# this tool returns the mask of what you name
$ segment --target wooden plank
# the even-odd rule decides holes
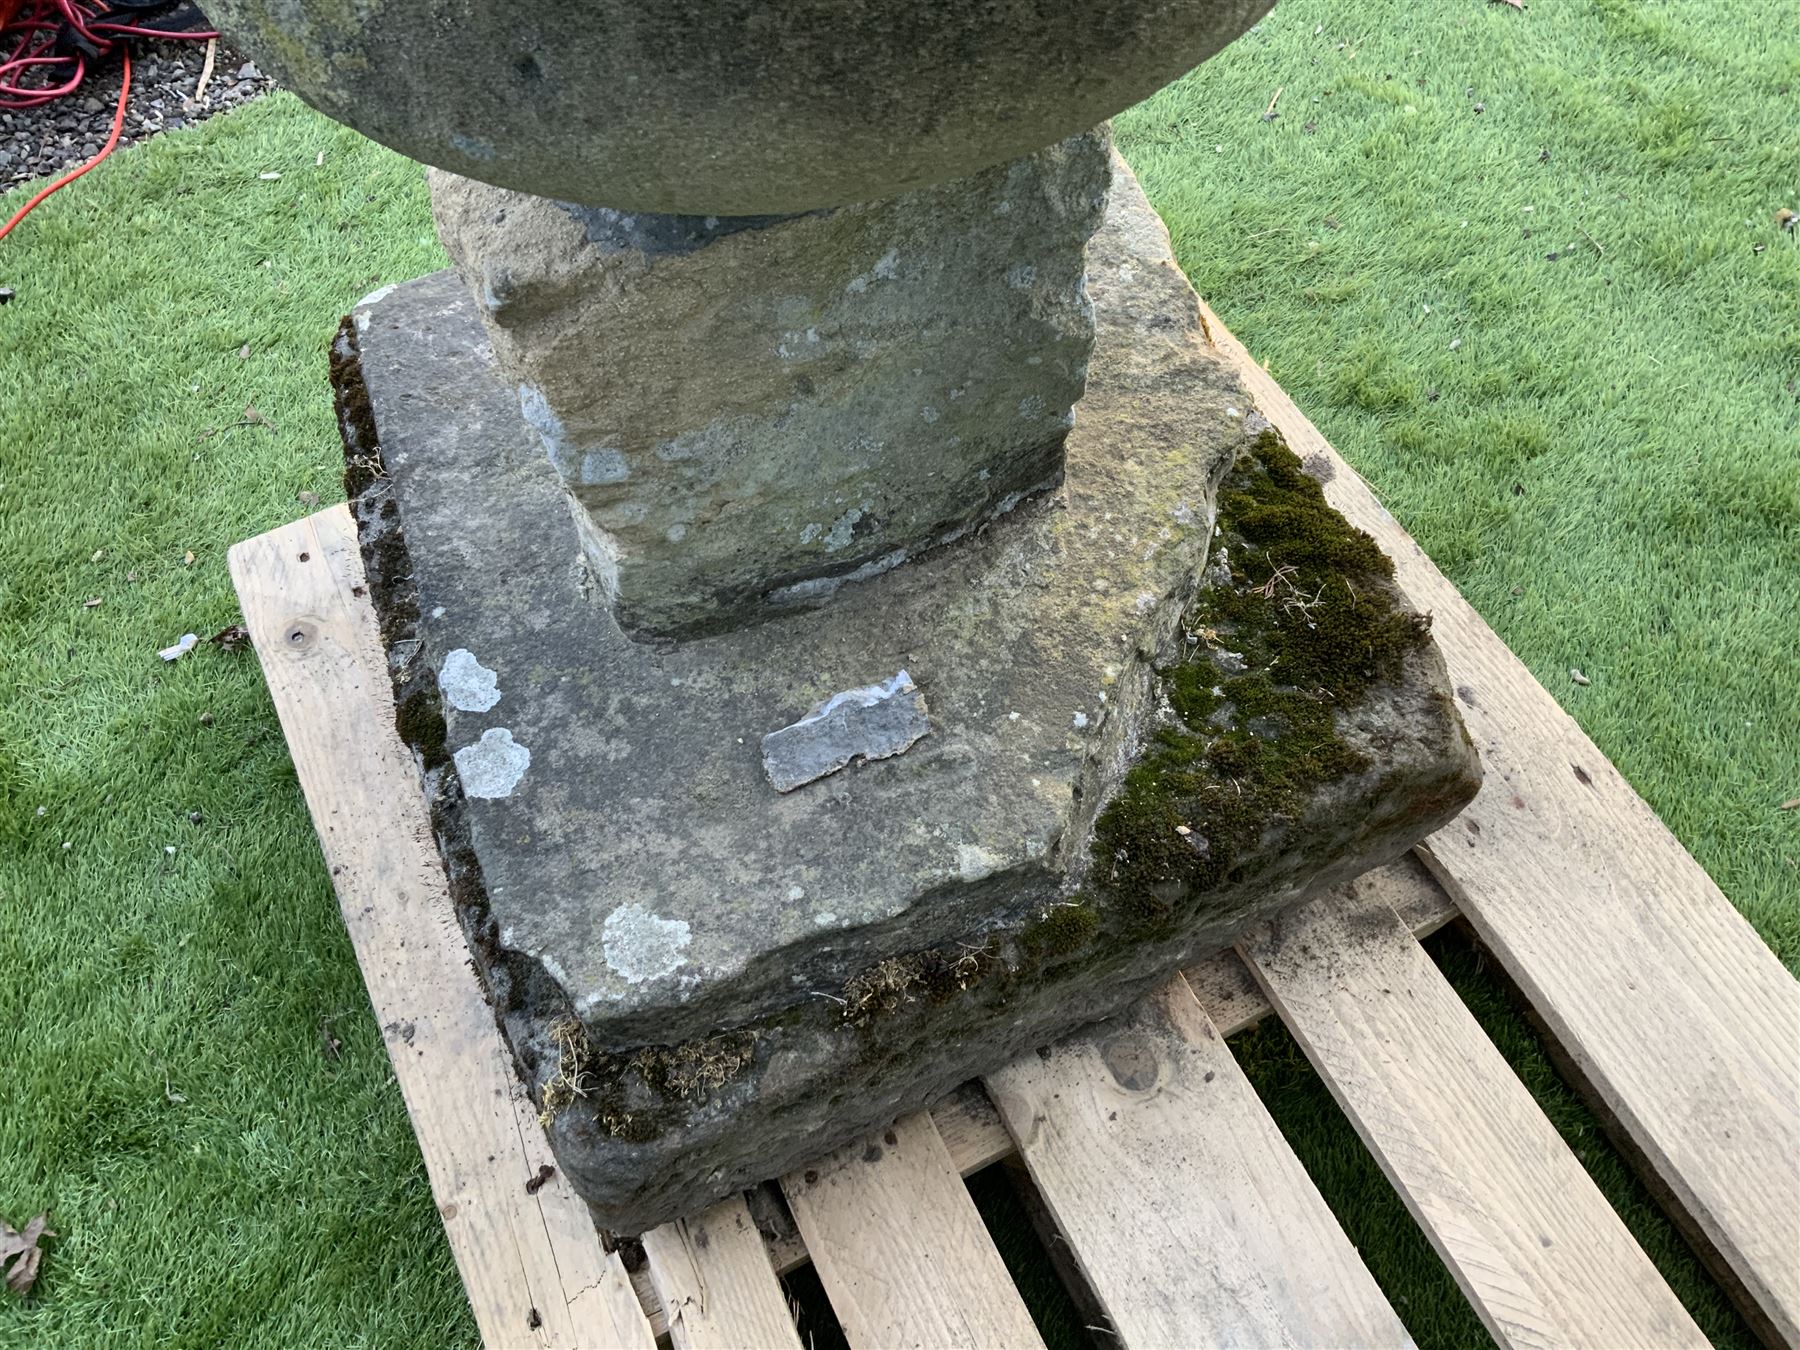
[[[1013,1145],[980,1082],[972,1080],[960,1086],[944,1099],[932,1107],[929,1114],[951,1156],[957,1174],[965,1176],[1012,1155]]]
[[[782,1188],[846,1336],[853,1347],[1040,1347],[1041,1340],[930,1117],[918,1112],[783,1179]]]
[[[965,1176],[1013,1155],[1013,1144],[979,1081],[963,1084],[929,1110],[958,1175]],[[765,1227],[777,1223],[786,1224],[779,1232],[764,1233],[765,1258],[779,1276],[807,1264],[811,1258],[803,1239],[786,1218],[764,1209]],[[658,1293],[649,1266],[633,1273],[632,1280],[654,1333],[660,1337],[671,1330],[662,1298]],[[1231,959],[1242,967],[1234,953]]]
[[[414,764],[394,729],[390,687],[371,606],[358,593],[363,576],[351,514],[341,505],[235,546],[229,555],[232,576],[300,781],[430,1177],[431,1186],[481,1334],[489,1346],[654,1346],[651,1333],[618,1256],[604,1252],[585,1207],[558,1173],[532,1195],[524,1188],[550,1154],[471,969],[434,846]]]
[[[1228,1037],[1257,1023],[1271,1012],[1270,1004],[1249,969],[1234,949],[1225,949],[1183,971],[1191,989],[1220,1034]],[[1419,860],[1409,855],[1369,872],[1347,884],[1343,893],[1357,896],[1374,895],[1395,909],[1417,937],[1425,937],[1456,917],[1455,906]]]
[[[987,1078],[987,1086],[1040,1192],[1123,1344],[1133,1348],[1194,1345],[1403,1346],[1412,1342],[1183,979],[1178,977],[1126,1016],[1019,1060]]]
[[[650,1274],[668,1321],[668,1331],[675,1350],[731,1350],[750,1345],[762,1350],[800,1350],[800,1342],[766,1246],[741,1195],[733,1195],[697,1216],[668,1223],[642,1235]]]
[[[1326,469],[1329,501],[1394,557],[1399,583],[1415,607],[1428,611],[1487,776],[1478,797],[1456,822],[1428,840],[1422,856],[1638,1151],[1729,1270],[1765,1336],[1800,1345],[1800,986],[1605,757],[1474,611],[1269,376],[1203,305],[1214,341],[1293,449]]]
[[[1704,1346],[1708,1343],[1590,1178],[1396,913],[1377,897],[1331,897],[1299,907],[1249,932],[1240,945],[1264,989],[1498,1344],[1505,1346]]]

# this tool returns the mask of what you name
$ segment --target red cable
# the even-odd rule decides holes
[[[131,57],[124,39],[135,36],[198,40],[218,38],[216,30],[164,32],[115,21],[101,21],[105,11],[93,0],[0,0],[0,109],[27,110],[51,103],[79,89],[90,69],[81,54],[58,54],[57,43],[65,28],[103,57],[120,45],[124,59],[122,82],[109,137],[102,149],[87,162],[41,190],[0,227],[0,241],[42,201],[96,167],[113,152],[121,138],[131,81]],[[30,74],[44,74],[47,66],[71,71],[62,83],[25,84]],[[10,52],[3,48],[12,39]]]
[[[179,40],[204,40],[219,36],[215,30],[166,32],[102,17],[106,12],[99,0],[10,0],[0,0],[0,71],[0,109],[21,110],[42,106],[76,90],[90,69],[79,51],[58,50],[59,39],[70,34],[88,51],[106,55],[125,36],[143,36]],[[46,67],[58,67],[70,74],[63,82],[46,85],[27,83],[29,79],[46,75]]]
[[[4,239],[32,210],[48,197],[87,173],[107,158],[116,147],[121,136],[131,82],[131,62],[129,48],[123,50],[123,73],[120,91],[109,138],[98,154],[85,163],[41,190],[0,227],[0,241]]]

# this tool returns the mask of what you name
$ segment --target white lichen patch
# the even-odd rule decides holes
[[[497,704],[503,696],[497,686],[497,672],[482,665],[470,650],[458,647],[448,653],[438,674],[438,685],[445,699],[457,710],[468,712],[485,712]]]
[[[899,262],[897,250],[889,249],[873,266],[870,271],[854,277],[845,287],[847,294],[862,294],[868,290],[873,281],[893,280],[897,277]]]
[[[453,759],[464,793],[472,799],[498,799],[510,796],[530,764],[529,749],[515,742],[508,728],[490,728],[484,731],[479,741],[455,752]]]
[[[860,507],[853,507],[846,511],[835,521],[825,537],[825,549],[829,552],[838,551],[848,546],[853,540],[855,527],[864,517],[870,504],[866,502]]]
[[[616,908],[604,922],[602,932],[603,949],[608,966],[629,983],[635,984],[669,975],[685,963],[684,952],[691,939],[689,924],[683,920],[663,918],[635,903]]]
[[[453,147],[468,157],[485,162],[495,159],[497,153],[493,144],[484,138],[458,132],[450,134],[450,141]]]
[[[393,283],[381,287],[364,296],[352,309],[355,327],[359,336],[366,333],[371,320],[370,309],[389,296],[397,288]]]
[[[579,482],[583,485],[607,485],[627,481],[630,477],[630,468],[626,457],[621,450],[614,448],[602,448],[584,452],[579,471]]]
[[[555,413],[541,389],[524,383],[517,388],[522,417],[537,433],[548,458],[559,473],[567,473],[563,460],[566,441],[566,430],[559,416]]]
[[[367,308],[379,303],[393,293],[397,288],[396,284],[386,284],[368,293],[353,307],[359,309]]]
[[[958,846],[956,851],[958,874],[964,883],[973,883],[982,880],[999,870],[1004,864],[1004,859],[979,845],[966,844]]]

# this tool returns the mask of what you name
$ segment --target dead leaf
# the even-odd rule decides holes
[[[192,566],[196,560],[196,555],[191,549],[184,553],[183,561],[185,566]]]
[[[244,410],[240,425],[256,425],[265,426],[272,430],[276,429],[275,424],[263,414],[253,405],[247,404]]]
[[[103,597],[93,597],[83,602],[83,609],[93,609],[99,607],[103,602]]]
[[[1793,797],[1781,803],[1778,809],[1785,811],[1794,810],[1800,807],[1800,797]]]
[[[1800,214],[1789,208],[1783,207],[1776,212],[1775,219],[1778,227],[1791,233],[1795,232],[1797,224],[1800,224]]]
[[[98,563],[103,560],[105,553],[105,549],[96,549],[90,559],[90,563]]]
[[[553,1165],[545,1163],[540,1165],[536,1175],[525,1183],[525,1190],[528,1195],[535,1195],[555,1174],[556,1169]]]
[[[250,644],[250,634],[243,624],[232,624],[212,635],[208,641],[227,651],[234,651]]]
[[[320,501],[319,495],[315,492],[302,490],[297,495],[297,499],[304,506],[311,508],[317,508]]]
[[[0,1221],[0,1271],[5,1271],[5,1285],[13,1292],[22,1296],[29,1292],[36,1279],[43,1252],[37,1244],[42,1237],[56,1237],[55,1233],[47,1228],[47,1211],[29,1220],[23,1232],[16,1231],[7,1223]]]

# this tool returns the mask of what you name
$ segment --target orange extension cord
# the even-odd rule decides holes
[[[85,163],[42,189],[29,200],[0,227],[0,240],[4,239],[32,210],[48,197],[87,173],[107,158],[116,147],[121,136],[131,83],[131,59],[129,48],[123,50],[123,77],[109,137],[99,153]]]

